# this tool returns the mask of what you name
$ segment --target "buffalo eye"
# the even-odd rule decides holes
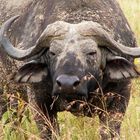
[[[54,52],[50,51],[50,56],[55,56],[57,54]]]
[[[87,56],[91,57],[95,57],[97,52],[95,51],[91,51],[93,52],[89,52],[88,51]]]

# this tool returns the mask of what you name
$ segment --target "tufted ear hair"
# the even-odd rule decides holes
[[[48,73],[48,69],[46,64],[40,63],[36,61],[31,61],[25,64],[12,76],[11,80],[14,80],[15,82],[22,83],[37,83],[42,81],[47,77]]]
[[[128,60],[126,58],[118,56],[112,56],[108,58],[106,63],[105,72],[104,70],[105,76],[106,77],[108,81],[113,81],[124,80],[137,77],[140,74],[136,68],[136,66]]]

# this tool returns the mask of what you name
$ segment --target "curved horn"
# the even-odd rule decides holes
[[[8,20],[1,26],[0,33],[0,43],[2,47],[9,56],[15,59],[19,60],[23,60],[29,58],[38,54],[44,50],[40,45],[41,42],[40,41],[43,36],[42,34],[41,36],[37,41],[35,45],[28,49],[24,50],[19,49],[14,47],[8,39],[8,38],[4,36],[4,34],[7,30],[8,32],[8,30],[14,21],[19,18],[19,16],[15,16],[13,17]]]
[[[15,16],[6,21],[1,27],[0,34],[0,41],[1,41],[3,36],[4,36],[5,31],[7,31],[11,25],[15,20],[19,18],[19,15],[18,15],[16,16]]]
[[[133,48],[131,47],[125,46],[117,42],[111,37],[109,33],[102,28],[102,26],[97,23],[91,22],[93,23],[92,25],[92,29],[93,35],[98,44],[102,46],[107,46],[109,50],[110,49],[111,49],[115,51],[116,52],[121,53],[134,57],[134,58],[139,57],[140,57],[140,48],[136,47],[137,48]]]

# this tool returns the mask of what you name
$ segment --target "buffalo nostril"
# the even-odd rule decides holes
[[[61,82],[57,80],[56,81],[58,86],[61,87]]]
[[[73,86],[76,87],[80,84],[80,80],[78,80],[74,82]]]

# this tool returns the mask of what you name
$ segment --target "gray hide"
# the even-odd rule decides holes
[[[19,46],[22,48],[27,48],[34,45],[36,41],[48,24],[52,23],[58,20],[65,21],[71,23],[78,23],[84,20],[88,21],[92,21],[100,23],[114,38],[117,41],[127,46],[136,47],[137,45],[134,36],[126,19],[116,0],[25,0],[0,0],[0,22],[4,22],[11,17],[16,15],[20,15],[20,17],[12,27],[9,33],[10,38],[14,46]],[[130,95],[128,86],[129,80],[115,85],[114,83],[107,88],[109,89],[105,89],[105,92],[112,91],[117,91],[121,92],[125,91],[124,95],[127,99],[127,104],[129,99],[129,95]],[[2,66],[5,66],[6,70],[8,70],[8,66],[6,62],[10,63],[11,68],[13,63],[5,54],[0,51]],[[43,88],[42,91],[36,89],[35,93],[40,102],[48,96],[44,94],[43,98],[41,94],[47,92]],[[30,99],[35,99],[34,95],[28,94],[30,97]],[[121,109],[125,110],[123,105]],[[37,89],[40,85],[36,85]],[[52,117],[53,123],[55,122]],[[20,63],[16,65],[22,65]],[[103,121],[105,119],[101,117]],[[10,71],[12,70],[10,67]]]

